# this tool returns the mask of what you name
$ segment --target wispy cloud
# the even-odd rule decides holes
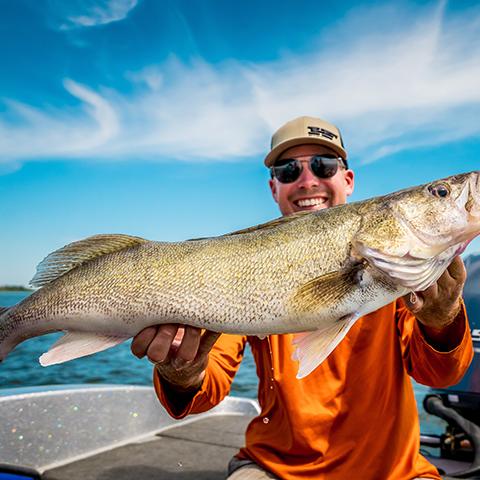
[[[91,155],[97,148],[102,148],[120,132],[117,117],[110,103],[93,91],[70,80],[65,80],[65,87],[72,95],[81,101],[80,108],[68,109],[43,111],[21,103],[8,101],[10,123],[0,122],[0,158],[12,160],[16,159],[66,156]]]
[[[140,71],[132,71],[126,72],[125,77],[134,83],[141,85],[143,84],[147,86],[150,90],[154,91],[158,91],[164,82],[164,76],[160,67],[156,66],[148,66]]]
[[[132,82],[134,93],[128,96],[108,88],[94,90],[69,80],[64,83],[69,92],[83,102],[78,108],[39,111],[25,105],[10,103],[10,120],[0,121],[0,159],[23,159],[62,156],[85,156],[99,158],[143,157],[231,160],[241,156],[260,154],[265,151],[271,131],[290,118],[302,114],[318,115],[337,123],[343,131],[351,156],[370,162],[401,150],[451,142],[480,134],[480,25],[478,11],[446,16],[442,2],[438,7],[409,15],[389,7],[369,13],[357,11],[334,30],[324,31],[311,51],[300,56],[289,56],[268,64],[243,64],[233,61],[213,66],[199,60],[184,65],[173,58],[161,65],[147,66],[139,72],[128,72],[124,75]],[[373,22],[381,27],[372,29]]]
[[[130,11],[134,9],[139,0],[71,0],[67,1],[59,0],[49,0],[50,13],[56,19],[57,27],[62,30],[67,30],[85,27],[92,27],[100,25],[104,25],[122,20],[127,17]]]

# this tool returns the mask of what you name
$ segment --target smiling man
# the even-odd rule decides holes
[[[293,122],[289,122],[277,131],[272,139],[272,149],[265,159],[266,166],[271,168],[270,188],[282,214],[287,215],[304,210],[316,210],[346,203],[347,197],[353,192],[354,182],[354,176],[353,171],[348,169],[345,151],[342,144],[340,133],[334,126],[320,120],[307,117],[301,117]],[[297,144],[305,135],[309,136],[307,141],[313,143]],[[308,123],[315,123],[314,127]]]
[[[208,410],[220,402],[229,391],[231,383],[241,361],[246,343],[250,344],[259,376],[258,400],[262,411],[250,424],[246,433],[246,443],[229,464],[229,480],[274,478],[343,480],[348,479],[408,480],[418,478],[440,479],[438,472],[419,452],[419,423],[410,376],[427,385],[443,387],[457,383],[467,369],[473,355],[472,344],[461,296],[466,271],[460,258],[456,258],[436,283],[423,292],[390,304],[358,320],[341,343],[321,365],[305,378],[296,379],[297,363],[292,360],[292,335],[272,335],[264,339],[234,335],[203,334],[196,328],[165,325],[145,329],[136,336],[132,344],[132,352],[139,357],[146,356],[155,363],[154,383],[159,399],[170,414],[176,418]],[[282,126],[272,137],[271,150],[265,158],[265,164],[271,171],[270,188],[282,214],[289,215],[305,210],[317,210],[343,204],[354,189],[354,173],[349,168],[340,132],[336,127],[318,118],[300,117]]]

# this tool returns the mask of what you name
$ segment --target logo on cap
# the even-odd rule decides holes
[[[338,138],[338,135],[337,135],[330,131],[323,128],[318,127],[314,126],[307,126],[308,132],[309,135],[318,136],[322,136],[330,140],[333,140],[333,138]]]

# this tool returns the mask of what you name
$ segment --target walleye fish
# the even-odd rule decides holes
[[[438,279],[450,263],[480,231],[480,171],[462,174],[376,198],[313,212],[303,212],[219,237],[176,242],[157,242],[126,235],[98,235],[68,245],[47,256],[38,266],[31,285],[41,288],[15,306],[1,311],[0,318],[0,361],[16,346],[28,338],[56,331],[67,332],[39,359],[43,366],[59,363],[107,349],[128,339],[147,326],[164,323],[180,323],[219,332],[264,336],[271,334],[294,333],[295,359],[299,361],[298,378],[306,376],[322,362],[343,338],[358,318],[383,306],[412,291],[424,290]]]

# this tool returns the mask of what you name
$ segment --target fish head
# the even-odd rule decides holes
[[[480,232],[480,172],[473,172],[453,176],[402,192],[397,197],[390,200],[393,215],[403,226],[406,231],[410,233],[410,241],[408,254],[416,258],[429,258],[438,255],[455,246],[459,247],[455,254],[462,253],[468,243]]]
[[[369,208],[364,208],[362,227],[353,244],[358,254],[409,290],[423,290],[435,282],[447,267],[453,258],[463,252],[470,241],[480,233],[480,172],[472,172],[453,176],[372,200]]]

